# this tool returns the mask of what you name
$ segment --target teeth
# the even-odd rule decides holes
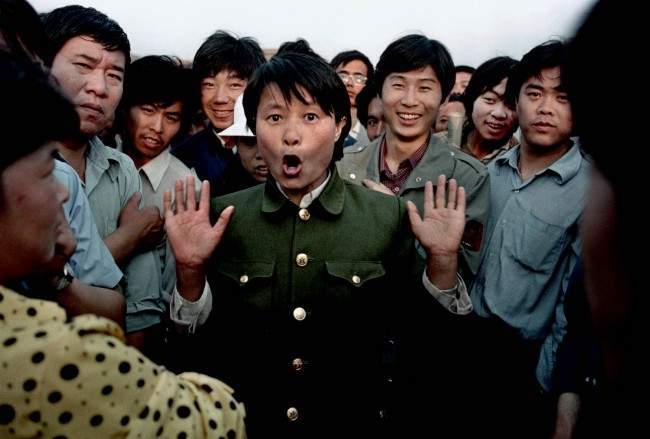
[[[409,120],[413,120],[418,118],[421,117],[417,114],[403,113],[398,113],[398,116],[403,119]]]

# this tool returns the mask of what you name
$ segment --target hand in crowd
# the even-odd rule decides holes
[[[419,215],[418,210],[414,203],[410,201],[406,202],[412,230],[416,238],[424,248],[430,257],[451,257],[456,258],[460,246],[465,224],[465,209],[466,201],[464,187],[458,187],[455,179],[450,179],[447,194],[446,187],[446,179],[445,175],[439,175],[434,198],[433,185],[429,180],[425,186],[423,218]]]
[[[139,207],[142,196],[140,192],[136,192],[128,201],[122,210],[119,217],[119,226],[128,228],[132,231],[133,235],[138,237],[138,241],[137,248],[142,251],[152,249],[162,242],[164,235],[164,223],[159,210],[156,206],[148,206],[141,209]]]
[[[171,191],[165,192],[163,200],[165,215],[165,228],[178,265],[190,267],[201,267],[218,246],[234,210],[233,205],[224,209],[215,225],[211,225],[209,216],[210,204],[210,191],[209,182],[205,181],[202,184],[200,199],[197,207],[196,199],[194,177],[188,175],[186,184],[181,180],[176,180],[175,191],[175,212],[172,208],[172,202]],[[187,200],[184,199],[185,187],[192,189],[187,192]]]

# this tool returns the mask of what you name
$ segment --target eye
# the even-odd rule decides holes
[[[527,96],[531,98],[539,98],[541,95],[541,93],[537,91],[529,91],[528,93],[527,91]]]
[[[73,63],[81,69],[79,70],[91,70],[91,66],[88,64],[81,62],[76,62],[78,63]]]
[[[558,95],[557,98],[558,102],[563,103],[568,103],[569,99],[568,100],[568,95],[564,94],[562,95]]]
[[[420,91],[424,92],[428,92],[432,90],[433,89],[429,86],[421,86],[420,89]]]
[[[497,101],[494,98],[490,97],[483,97],[483,100],[488,104],[493,104]]]
[[[307,113],[304,118],[311,122],[316,121],[319,119],[317,114],[313,113]]]
[[[404,88],[404,84],[397,82],[392,84],[392,88],[397,89],[402,89]]]
[[[281,116],[277,114],[270,114],[266,119],[271,122],[278,122],[281,120]]]
[[[210,82],[203,82],[202,85],[203,88],[212,88],[214,87],[214,83]]]
[[[180,117],[176,115],[167,115],[166,118],[169,122],[174,123],[178,122],[180,119]]]
[[[113,73],[109,73],[108,76],[110,79],[116,82],[121,83],[123,79],[121,75]]]
[[[140,106],[141,111],[147,115],[149,115],[153,114],[154,110],[152,107],[144,105],[146,106]]]
[[[243,84],[241,83],[231,83],[230,86],[230,88],[237,89],[239,89],[243,87]]]

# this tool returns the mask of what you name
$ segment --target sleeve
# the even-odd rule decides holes
[[[184,299],[180,294],[175,286],[173,292],[170,305],[170,318],[176,324],[179,329],[184,330],[191,334],[195,332],[197,328],[206,322],[212,309],[212,293],[208,282],[206,278],[204,289],[200,298],[195,302],[191,302]]]
[[[466,315],[472,312],[473,308],[472,303],[468,294],[466,286],[460,274],[457,274],[457,284],[455,288],[447,290],[441,290],[434,285],[428,278],[426,275],[426,269],[424,269],[422,277],[422,282],[425,288],[436,300],[440,304],[451,313],[459,315]]]
[[[178,376],[151,362],[138,351],[123,344],[120,331],[112,322],[92,316],[83,316],[66,325],[58,324],[57,334],[62,334],[55,343],[50,343],[44,358],[48,365],[44,368],[39,390],[42,397],[42,406],[49,409],[41,411],[41,424],[47,437],[63,434],[69,437],[78,437],[87,433],[97,437],[185,437],[189,438],[218,437],[246,438],[244,423],[245,411],[243,405],[234,399],[232,389],[219,380],[193,373],[188,373]]]

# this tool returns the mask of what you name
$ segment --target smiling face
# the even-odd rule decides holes
[[[440,83],[435,72],[430,65],[422,69],[405,72],[391,73],[385,80],[382,87],[382,102],[387,132],[403,141],[412,142],[419,141],[424,142],[430,131],[438,112],[442,97]]]
[[[346,122],[344,118],[337,124],[333,116],[324,112],[323,110],[304,89],[298,87],[307,103],[302,103],[298,97],[293,96],[290,102],[285,101],[279,88],[274,82],[264,88],[261,94],[256,114],[256,131],[259,150],[267,165],[271,174],[294,203],[299,204],[302,197],[320,185],[327,178],[327,171],[333,155],[335,142],[339,137]]]
[[[247,84],[247,80],[241,77],[237,72],[225,68],[215,75],[204,78],[201,83],[201,100],[203,112],[217,130],[222,130],[230,126],[234,123],[234,107],[237,99],[244,91]]]
[[[504,78],[500,83],[483,93],[474,101],[472,115],[472,119],[476,132],[481,140],[488,141],[493,141],[502,139],[510,133],[515,122],[515,112],[504,103],[504,96],[508,78]]]
[[[571,107],[566,91],[561,87],[560,67],[542,69],[538,77],[532,77],[525,81],[520,90],[517,105],[517,112],[522,135],[522,144],[540,151],[553,151],[564,148],[569,144],[573,124]]]
[[[103,46],[87,36],[76,36],[66,42],[56,55],[52,64],[51,73],[56,78],[64,93],[74,105],[80,119],[80,130],[84,135],[91,137],[98,134],[112,122],[116,108],[122,96],[125,64],[125,57],[123,53],[118,51],[108,51]]]
[[[181,121],[182,103],[178,101],[167,107],[164,107],[160,105],[148,104],[137,105],[130,108],[127,117],[127,127],[130,143],[134,149],[133,153],[138,157],[133,157],[139,166],[144,164],[156,157],[167,148],[180,129]]]

